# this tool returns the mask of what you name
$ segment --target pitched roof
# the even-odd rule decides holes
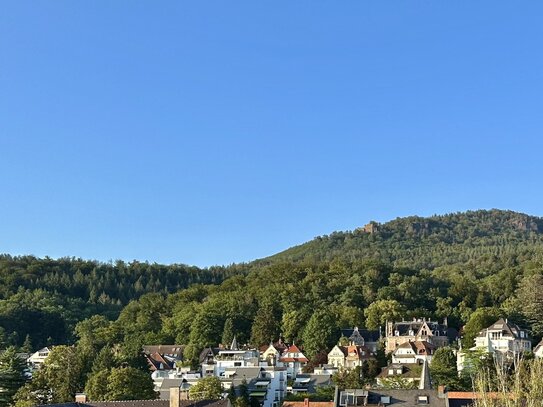
[[[309,361],[301,351],[295,344],[292,344],[283,354],[280,358],[279,360],[282,362],[300,362],[305,363]],[[300,355],[298,356],[290,356],[288,355],[292,353],[295,353]]]
[[[200,354],[199,359],[200,363],[206,362],[205,361],[209,354],[215,356],[218,352],[218,348],[214,348],[208,347],[206,348],[204,348]]]
[[[501,318],[493,324],[487,328],[482,330],[479,334],[481,336],[486,336],[487,332],[492,331],[501,331],[502,333],[512,337],[516,339],[528,339],[528,333],[526,330],[522,329],[517,325],[511,322],[506,319]],[[524,333],[522,338],[521,333],[522,332]]]
[[[393,322],[393,331],[398,332],[400,336],[404,336],[413,335],[409,332],[413,330],[413,334],[417,334],[417,333],[425,323],[432,332],[432,334],[437,331],[442,336],[448,336],[448,325],[440,324],[436,321],[427,320],[418,318],[411,321]]]
[[[430,355],[437,348],[433,345],[426,341],[409,341],[405,342],[398,346],[394,353],[399,349],[411,349],[415,354],[422,355]],[[401,355],[402,357],[408,355]]]
[[[143,348],[144,353],[148,355],[154,353],[158,353],[162,355],[167,355],[178,358],[178,359],[182,359],[185,345],[144,345]]]
[[[386,378],[392,376],[400,376],[406,378],[420,378],[422,370],[422,366],[417,363],[394,363],[396,364],[391,364],[386,367],[382,368],[382,370],[377,377],[382,378]],[[402,374],[398,375],[395,372],[393,375],[389,375],[388,372],[389,369],[402,369]]]
[[[363,338],[365,342],[378,342],[380,338],[380,334],[379,330],[378,330],[357,329],[359,335]],[[350,339],[353,335],[357,327],[351,329],[350,328],[341,330],[341,335]]]

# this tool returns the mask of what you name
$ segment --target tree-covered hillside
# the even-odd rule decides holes
[[[151,342],[192,344],[193,356],[203,346],[226,342],[235,334],[239,341],[262,345],[282,332],[288,339],[303,343],[305,338],[315,337],[306,328],[313,315],[318,312],[317,320],[337,321],[322,334],[332,339],[338,328],[355,325],[375,328],[387,318],[422,316],[437,318],[448,317],[450,323],[459,328],[469,321],[475,310],[483,308],[488,312],[477,320],[484,321],[495,315],[511,316],[533,328],[536,336],[543,335],[543,329],[534,322],[537,310],[528,315],[522,305],[539,294],[537,281],[543,270],[543,219],[508,211],[491,210],[470,212],[425,218],[413,217],[399,219],[383,224],[371,224],[351,232],[338,232],[322,237],[269,258],[246,264],[204,269],[179,265],[167,266],[135,262],[108,264],[72,259],[37,259],[33,257],[0,256],[0,332],[5,343],[21,345],[29,334],[33,348],[48,343],[68,343],[74,338],[73,327],[79,321],[97,313],[116,320],[117,332]],[[324,344],[311,344],[313,350]]]
[[[318,263],[335,259],[347,260],[372,259],[396,266],[432,270],[441,266],[456,265],[473,268],[486,274],[523,263],[543,263],[543,218],[535,217],[511,211],[493,210],[480,210],[424,218],[415,216],[397,219],[383,224],[371,222],[367,225],[348,232],[335,232],[329,235],[318,237],[313,240],[257,262],[257,264],[266,264],[288,261],[293,262],[306,261]]]
[[[103,264],[71,259],[58,260],[2,257],[0,261],[0,321],[6,341],[20,344],[30,332],[33,345],[46,343],[61,344],[77,339],[72,363],[81,367],[70,388],[58,401],[70,401],[76,391],[95,392],[98,384],[120,365],[146,370],[140,354],[143,344],[183,344],[186,362],[195,365],[203,347],[230,343],[235,335],[239,343],[260,346],[279,336],[300,345],[314,364],[322,363],[331,347],[339,340],[340,328],[357,326],[376,330],[388,320],[416,317],[448,319],[450,327],[463,328],[463,346],[470,347],[477,332],[501,316],[510,318],[533,333],[535,342],[543,336],[543,261],[542,219],[512,212],[494,210],[421,218],[414,217],[395,220],[382,225],[372,224],[361,230],[322,237],[269,258],[247,264],[204,270],[182,266],[165,266],[136,263]],[[23,400],[66,382],[64,376],[57,382],[49,380],[46,387],[37,380],[23,389]]]
[[[95,314],[101,314],[115,319],[123,307],[131,301],[137,299],[143,294],[152,292],[165,294],[175,292],[194,284],[216,284],[221,282],[227,277],[238,272],[236,266],[228,269],[220,267],[205,269],[183,265],[161,265],[136,262],[126,263],[119,261],[109,264],[72,258],[65,258],[54,260],[49,258],[39,259],[32,256],[13,257],[8,255],[0,255],[0,341],[8,344],[21,345],[27,338],[34,347],[49,344],[64,343],[72,341],[72,332],[76,322]]]

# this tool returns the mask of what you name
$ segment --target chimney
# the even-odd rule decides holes
[[[75,398],[75,402],[78,403],[83,403],[83,404],[87,402],[87,395],[84,393],[76,393]]]
[[[438,388],[438,398],[441,399],[445,398],[446,389],[444,385],[439,385]]]
[[[305,397],[307,398],[304,398],[304,407],[309,407],[309,398]]]
[[[170,398],[169,407],[180,407],[180,388],[178,387],[173,387],[171,388],[170,389]]]

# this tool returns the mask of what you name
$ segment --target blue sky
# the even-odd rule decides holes
[[[0,253],[69,256],[102,260],[133,259],[204,266],[245,261],[267,256],[333,230],[350,230],[371,220],[384,221],[411,214],[425,215],[494,207],[542,215],[543,73],[541,2],[305,1],[151,1],[36,2],[3,2],[0,24]]]

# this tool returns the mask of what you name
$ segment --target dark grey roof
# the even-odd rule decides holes
[[[363,338],[365,342],[378,342],[380,338],[380,334],[379,330],[358,329],[358,334]],[[355,329],[351,329],[349,328],[347,329],[342,329],[341,332],[342,336],[349,338],[354,335]]]
[[[447,403],[446,398],[439,398],[437,390],[383,390],[373,389],[368,391],[368,404],[378,404],[381,400],[381,396],[390,397],[390,406],[407,407],[421,407],[421,404],[417,402],[419,396],[428,396],[428,402],[427,406],[434,407],[446,407]]]
[[[304,389],[308,393],[316,393],[317,387],[330,386],[332,383],[330,375],[302,374],[297,375],[293,385],[293,389],[299,389],[297,390]],[[303,383],[296,385],[296,382],[300,383],[300,379],[305,381],[309,378],[309,382]]]
[[[495,330],[501,331],[506,334],[516,339],[521,338],[520,333],[521,331],[524,332],[524,337],[521,339],[528,339],[528,332],[517,325],[501,318],[489,327],[483,330],[480,334],[486,335],[486,331],[497,331]]]
[[[400,336],[409,335],[409,330],[413,330],[415,334],[417,333],[422,326],[425,322],[432,332],[439,331],[440,335],[444,336],[448,336],[448,327],[435,321],[416,319],[418,320],[412,321],[407,321],[395,322],[393,325],[393,330],[398,331]]]
[[[210,356],[214,356],[218,354],[218,348],[214,348],[209,347],[205,348],[204,348],[200,354],[199,359],[200,363],[203,363],[209,355]]]

